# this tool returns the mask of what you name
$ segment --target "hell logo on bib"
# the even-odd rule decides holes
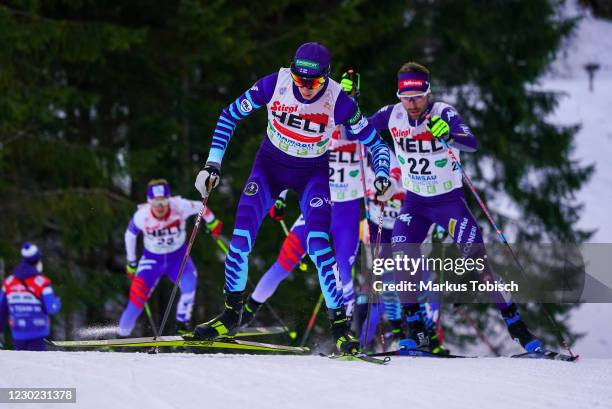
[[[319,113],[297,113],[298,109],[297,105],[289,105],[281,104],[280,101],[274,101],[270,109],[274,117],[273,126],[276,131],[289,138],[305,143],[316,143],[321,141],[325,135],[325,131],[329,118],[327,114]]]

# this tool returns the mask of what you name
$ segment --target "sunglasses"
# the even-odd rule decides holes
[[[410,102],[414,102],[417,103],[423,101],[423,99],[432,92],[429,88],[428,90],[424,92],[419,94],[407,95],[403,95],[398,92],[396,94],[398,98],[402,101]]]
[[[325,76],[322,76],[314,78],[308,78],[299,76],[291,72],[291,77],[295,84],[299,87],[304,87],[310,89],[317,89],[321,87],[325,84]]]

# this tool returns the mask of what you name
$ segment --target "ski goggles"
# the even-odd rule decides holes
[[[167,206],[169,202],[168,198],[162,197],[156,197],[158,198],[153,198],[148,200],[148,202],[151,206],[156,207],[163,207]]]
[[[398,98],[402,101],[409,102],[413,102],[417,103],[421,102],[431,93],[431,89],[429,87],[425,92],[419,93],[420,94],[406,95],[400,94],[399,90],[396,94]]]
[[[291,72],[291,76],[293,81],[297,87],[304,87],[310,89],[319,89],[325,84],[326,78],[324,75],[319,77],[311,78],[299,76]]]

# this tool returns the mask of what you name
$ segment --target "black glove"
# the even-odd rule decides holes
[[[374,182],[374,187],[376,191],[376,196],[379,196],[384,197],[384,194],[390,189],[391,185],[391,183],[388,177],[382,176],[377,176]]]

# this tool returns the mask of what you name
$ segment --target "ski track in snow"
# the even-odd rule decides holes
[[[0,387],[77,387],[77,407],[88,408],[235,408],[302,408],[331,407],[368,408],[380,407],[389,408],[459,409],[464,408],[526,409],[555,408],[612,408],[612,361],[600,359],[586,359],[577,363],[501,358],[459,359],[395,358],[385,367],[359,362],[339,362],[313,356],[277,356],[166,354],[81,352],[28,352],[0,351],[3,374],[11,374],[0,381]],[[26,408],[22,403],[2,407]]]

